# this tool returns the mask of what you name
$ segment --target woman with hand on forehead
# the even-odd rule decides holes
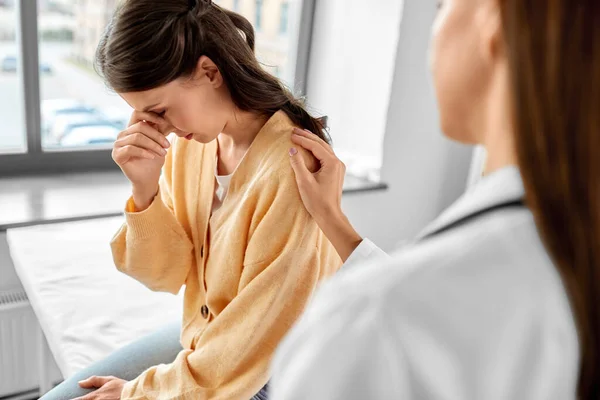
[[[277,79],[262,69],[254,54],[254,32],[248,20],[207,1],[172,0],[168,1],[130,0],[120,5],[98,49],[98,69],[108,84],[135,109],[129,126],[114,144],[113,157],[132,184],[132,195],[126,204],[125,222],[110,244],[117,268],[153,290],[177,294],[185,284],[183,324],[169,327],[132,344],[75,375],[46,395],[44,400],[72,398],[91,399],[266,399],[269,365],[278,343],[300,315],[320,280],[334,273],[341,266],[341,259],[302,204],[287,155],[293,127],[309,129],[328,139],[320,120],[313,118]],[[176,136],[171,145],[164,136],[172,131]],[[303,150],[300,155],[310,162],[314,159]]]

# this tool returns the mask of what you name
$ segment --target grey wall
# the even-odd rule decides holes
[[[435,1],[419,0],[405,0],[399,17],[399,31],[395,61],[385,123],[385,131],[383,143],[383,157],[382,178],[391,188],[385,192],[350,195],[343,199],[344,211],[361,234],[366,236],[385,249],[390,250],[398,241],[408,239],[414,235],[465,191],[472,154],[472,148],[450,142],[440,134],[437,107],[429,73],[428,52],[430,30],[436,11]],[[311,57],[309,76],[308,96],[312,103],[314,97],[319,98],[319,92],[331,90],[326,81],[313,72],[327,67],[327,60],[324,50],[319,48],[319,58]],[[323,30],[318,24],[326,23],[328,17],[317,14],[315,32]],[[346,24],[352,24],[358,29],[370,29],[358,20],[347,20]],[[349,112],[345,117],[350,121],[367,116]],[[371,6],[384,5],[390,2],[373,1]],[[327,11],[324,7],[317,7],[316,13]],[[312,43],[319,42],[319,36],[314,35]],[[330,57],[339,57],[339,53],[332,51]],[[332,135],[341,135],[333,128]],[[398,12],[391,5],[389,11]]]

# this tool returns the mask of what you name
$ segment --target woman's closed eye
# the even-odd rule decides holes
[[[153,124],[157,130],[159,130],[161,133],[166,134],[171,132],[173,127],[172,126],[169,121],[165,118],[167,111],[166,109],[161,110],[159,109],[160,110],[155,110],[149,111],[149,112],[158,116],[164,120],[164,122],[157,125]]]

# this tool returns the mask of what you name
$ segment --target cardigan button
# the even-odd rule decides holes
[[[201,314],[204,319],[207,319],[209,314],[209,310],[206,304],[201,307]]]

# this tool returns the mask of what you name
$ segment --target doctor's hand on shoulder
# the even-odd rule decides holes
[[[311,172],[307,166],[305,160],[294,146],[289,152],[291,163],[302,200],[306,208],[335,248],[344,263],[363,239],[355,230],[343,212],[341,206],[341,201],[346,168],[344,164],[335,154],[330,145],[316,135],[306,130],[295,128],[291,139],[295,144],[311,152],[321,165],[315,173]]]

